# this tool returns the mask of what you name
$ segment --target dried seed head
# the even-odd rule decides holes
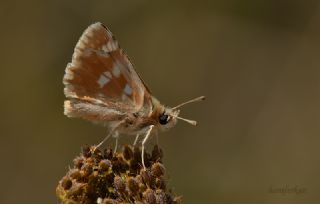
[[[70,197],[73,198],[76,200],[77,200],[77,198],[81,197],[81,196],[85,190],[85,185],[83,184],[78,183],[74,183],[74,185],[72,185],[72,187],[68,190],[68,194],[72,196]]]
[[[123,179],[119,176],[115,176],[114,181],[114,186],[117,191],[121,193],[125,193],[126,187],[126,185]]]
[[[112,169],[114,172],[114,173],[118,174],[125,173],[128,168],[129,168],[128,164],[124,161],[122,157],[118,156],[120,157],[116,157],[112,158]]]
[[[72,182],[70,178],[66,177],[64,177],[61,182],[61,186],[65,189],[63,190],[67,190],[71,188],[72,184]]]
[[[105,199],[103,199],[101,203],[102,204],[118,204],[120,203],[116,200],[107,198]]]
[[[91,149],[90,146],[84,146],[82,149],[82,155],[86,158],[90,157],[92,152],[91,153]]]
[[[133,152],[131,148],[127,145],[125,145],[124,148],[123,153],[123,157],[127,160],[128,160],[132,159],[133,155]]]
[[[145,184],[141,183],[139,183],[139,188],[140,192],[144,192],[147,188],[147,186]]]
[[[149,171],[142,169],[141,168],[140,175],[142,179],[142,182],[150,186],[151,180],[151,173]]]
[[[166,190],[166,179],[165,181],[164,177],[160,177],[156,178],[156,188],[164,190]]]
[[[110,160],[113,158],[113,150],[109,148],[107,149],[105,149],[104,152],[104,158]]]
[[[162,149],[160,149],[158,145],[155,145],[152,152],[152,161],[157,162],[157,161],[162,162],[163,154]]]
[[[82,167],[81,169],[83,173],[84,178],[85,177],[88,177],[93,171],[93,164],[89,163],[85,163]]]
[[[68,173],[69,176],[73,179],[80,180],[81,179],[81,175],[80,170],[76,169],[71,169]]]
[[[71,200],[67,200],[62,204],[77,204],[75,201]]]
[[[164,167],[161,163],[157,162],[153,164],[151,168],[151,172],[153,176],[158,177],[163,176],[165,172],[165,168]]]
[[[157,204],[156,199],[156,197],[154,191],[152,189],[148,189],[143,193],[143,197],[148,204]]]
[[[62,204],[71,203],[97,203],[98,200],[100,204],[115,204],[134,203],[139,204],[154,203],[175,204],[178,199],[172,192],[166,190],[165,168],[161,162],[158,156],[154,153],[150,156],[145,157],[147,166],[146,170],[142,168],[141,159],[141,149],[126,146],[121,153],[113,154],[112,149],[105,149],[103,157],[100,150],[92,152],[90,147],[84,147],[80,156],[74,158],[74,165],[61,180],[56,189],[57,196]],[[154,151],[161,152],[159,148],[155,146]]]
[[[73,160],[73,162],[75,167],[79,169],[82,167],[84,160],[84,158],[80,156],[79,156],[77,157]]]
[[[102,171],[108,171],[109,169],[112,165],[111,161],[106,159],[104,159],[100,161],[99,164],[99,169]]]
[[[152,175],[150,170],[148,168],[147,170],[141,169],[140,171],[140,175],[142,179],[143,183],[144,183],[148,186],[150,187],[154,187],[155,185],[155,177]]]
[[[93,157],[95,161],[98,162],[103,159],[103,156],[100,150],[98,149],[96,149],[92,156],[92,159]]]
[[[141,152],[139,148],[138,147],[134,147],[133,156],[133,160],[135,160],[139,162],[141,162]]]
[[[156,195],[155,193],[156,199],[157,204],[164,204],[168,203],[167,197],[165,192],[162,190],[158,189],[157,191],[156,189]]]
[[[135,195],[138,194],[139,190],[139,185],[138,181],[134,178],[132,177],[128,177],[127,180],[127,186],[129,190],[131,193],[131,194]]]
[[[173,199],[173,203],[177,204],[181,204],[182,202],[182,197],[180,196],[175,197]]]

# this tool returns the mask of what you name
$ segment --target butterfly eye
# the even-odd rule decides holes
[[[167,115],[164,113],[162,113],[159,117],[159,123],[162,125],[164,125],[168,123],[168,115]]]

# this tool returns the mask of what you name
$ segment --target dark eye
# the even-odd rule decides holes
[[[159,117],[159,123],[162,125],[164,125],[168,123],[168,115],[164,114],[163,112]]]

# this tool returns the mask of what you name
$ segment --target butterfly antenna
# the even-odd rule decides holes
[[[185,105],[191,103],[200,101],[205,100],[205,96],[201,96],[196,98],[195,98],[191,100],[184,102],[172,108],[173,110]]]
[[[176,117],[178,119],[182,120],[192,125],[196,126],[197,124],[197,122],[193,120],[186,119],[178,116],[173,116]]]

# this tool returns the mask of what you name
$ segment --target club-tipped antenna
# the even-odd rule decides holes
[[[173,110],[185,105],[191,103],[201,101],[205,99],[205,96],[201,96],[196,98],[195,98],[188,101],[182,103],[172,108]],[[182,119],[181,117],[180,119]]]
[[[173,116],[176,117],[178,119],[182,120],[192,125],[196,126],[197,124],[197,122],[193,120],[186,119],[178,116]]]

